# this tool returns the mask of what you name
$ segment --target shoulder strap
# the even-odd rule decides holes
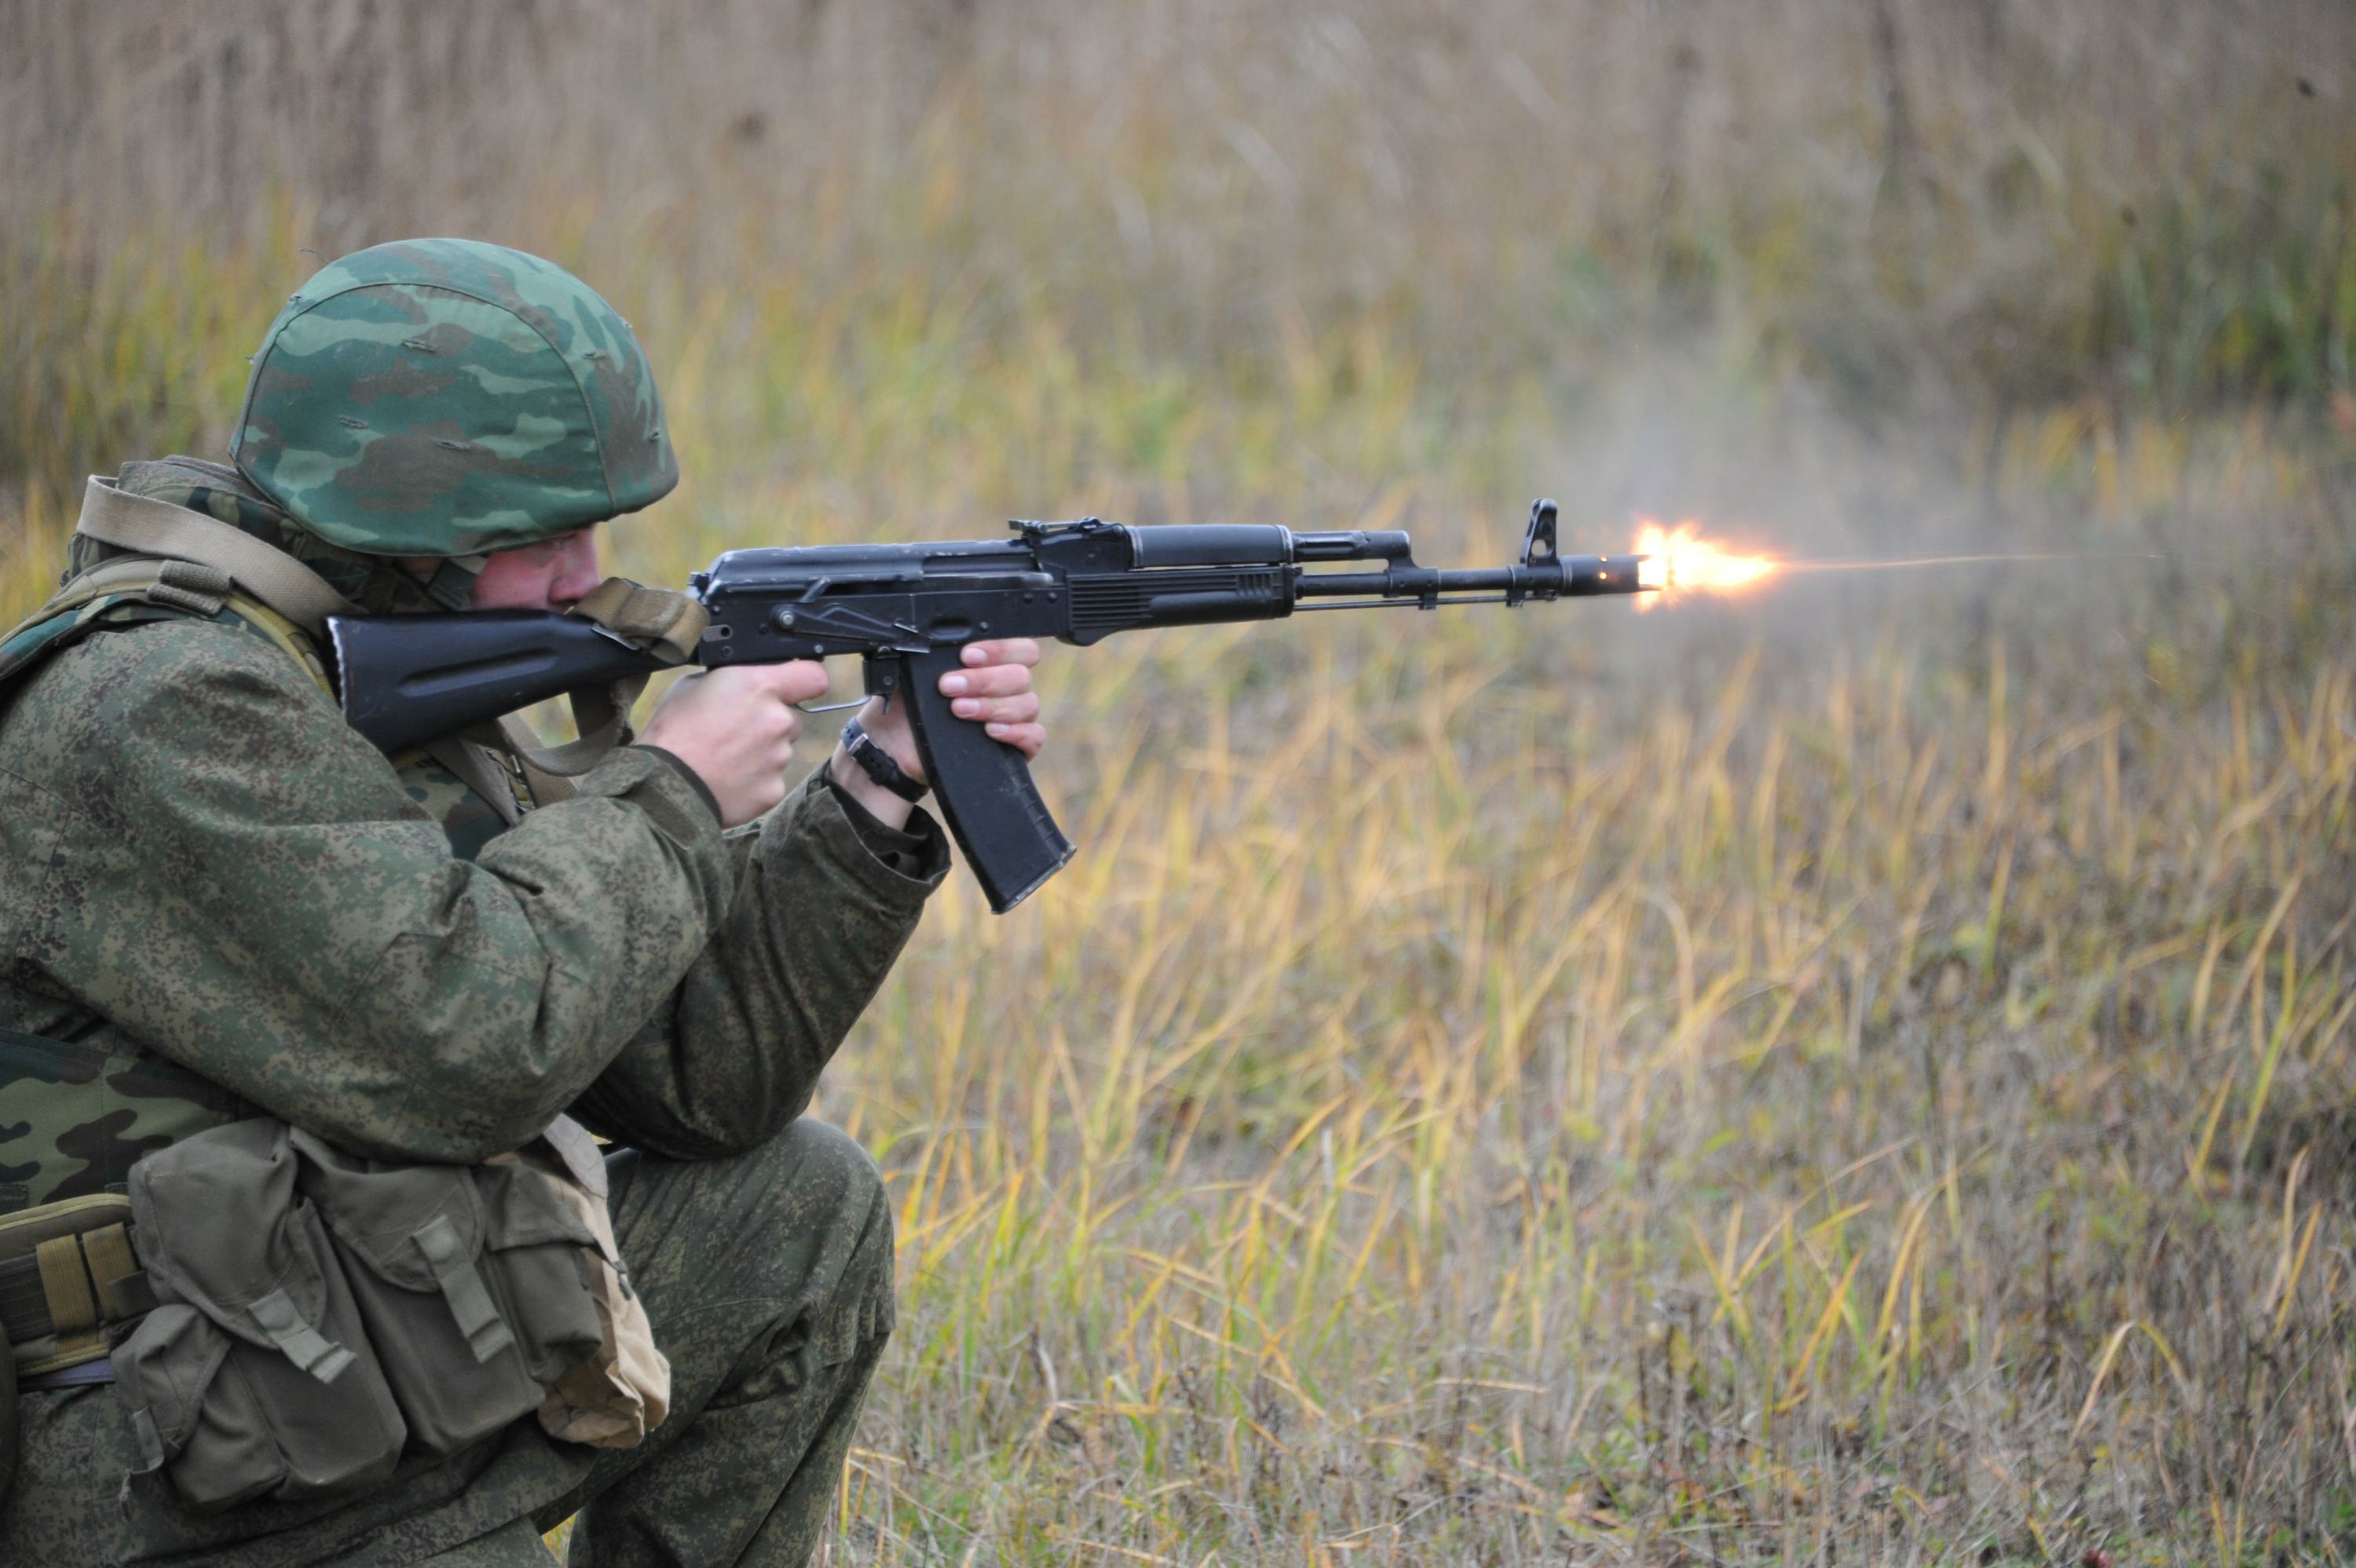
[[[294,659],[332,699],[335,690],[311,635],[267,605],[233,592],[224,599],[224,607],[244,620],[250,627]]]
[[[92,475],[89,480],[76,531],[107,544],[149,555],[192,561],[226,574],[257,601],[298,627],[317,635],[328,615],[359,613],[359,610],[301,561],[246,533],[209,517],[170,503],[122,491],[112,479]]]
[[[462,736],[448,736],[427,744],[421,750],[467,787],[509,827],[520,822],[522,812],[509,774],[491,746]],[[535,792],[534,805],[551,803]]]

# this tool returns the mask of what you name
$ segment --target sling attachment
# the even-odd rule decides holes
[[[612,576],[573,606],[570,613],[590,621],[616,638],[667,663],[683,663],[691,657],[710,622],[709,611],[688,593],[651,588]],[[628,714],[646,684],[645,677],[634,677],[608,687],[575,692],[570,698],[579,739],[558,746],[543,746],[520,720],[501,722],[504,738],[524,766],[537,797],[546,804],[542,780],[562,781],[580,776],[629,739]]]
[[[647,587],[618,577],[609,577],[568,613],[589,620],[647,653],[670,664],[684,662],[692,656],[711,619],[708,610],[693,597],[681,592]]]

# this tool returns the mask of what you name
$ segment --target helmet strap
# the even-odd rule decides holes
[[[421,586],[426,597],[444,610],[464,611],[470,607],[476,580],[487,565],[487,555],[477,554],[468,556],[444,558]]]

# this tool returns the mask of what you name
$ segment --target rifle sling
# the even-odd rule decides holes
[[[225,573],[256,600],[311,634],[320,635],[329,615],[359,613],[359,610],[301,561],[228,524],[167,502],[124,493],[112,479],[92,475],[89,480],[76,531],[102,542],[145,555],[190,560]]]

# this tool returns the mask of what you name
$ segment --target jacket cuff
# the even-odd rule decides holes
[[[916,905],[946,877],[950,863],[945,835],[937,821],[920,807],[913,809],[905,830],[887,827],[830,777],[830,770],[822,764],[803,785],[796,808],[842,869],[889,900]]]

